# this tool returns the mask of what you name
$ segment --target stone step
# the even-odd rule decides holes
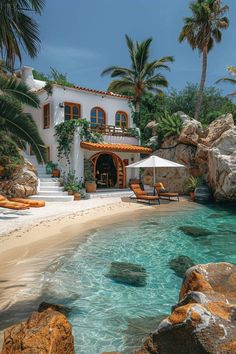
[[[38,173],[38,177],[41,179],[42,178],[51,178],[53,177],[49,174],[43,173]]]
[[[34,196],[30,196],[29,199],[36,200],[44,200],[46,202],[70,202],[74,200],[74,196],[65,195],[61,196],[57,196],[41,195],[32,195]]]
[[[68,192],[60,191],[54,190],[56,191],[50,190],[45,190],[40,189],[38,193],[38,195],[46,195],[59,196],[68,195]]]
[[[60,187],[60,183],[59,182],[49,181],[41,181],[40,179],[40,187]]]
[[[50,184],[49,184],[46,182],[42,182],[40,185],[40,192],[41,190],[48,191],[63,191],[64,189],[64,188],[58,185]]]
[[[122,198],[123,197],[134,197],[134,193],[131,191],[113,191],[114,192],[109,192],[89,193],[87,194],[90,199],[99,198],[103,198],[118,197]]]
[[[44,182],[50,183],[51,182],[55,182],[59,183],[57,178],[47,177],[48,178],[42,177],[44,178],[39,178],[41,183]]]

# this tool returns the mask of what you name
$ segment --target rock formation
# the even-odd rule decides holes
[[[236,200],[236,128],[231,114],[224,115],[213,121],[204,132],[201,125],[197,120],[192,119],[182,112],[177,112],[183,122],[183,127],[180,136],[166,138],[160,148],[155,153],[156,155],[185,165],[185,169],[161,169],[157,172],[158,180],[162,181],[169,189],[180,193],[185,191],[186,187],[186,182],[189,176],[203,176],[213,190],[215,199],[219,201],[232,201]],[[151,170],[146,173],[152,174]]]
[[[25,160],[24,166],[15,172],[11,177],[12,178],[0,180],[0,194],[3,194],[7,196],[12,196],[22,198],[27,197],[31,195],[36,194],[37,192],[38,179],[36,175],[36,171],[32,164],[29,161]]]
[[[173,307],[171,315],[161,322],[156,332],[149,336],[145,342],[143,348],[135,353],[140,354],[150,353],[155,354],[226,354],[236,353],[236,266],[228,263],[213,263],[204,265],[198,265],[191,268],[186,272],[180,293],[179,299],[179,303]]]
[[[32,353],[37,354],[74,354],[74,341],[72,333],[72,329],[64,314],[63,314],[55,310],[60,308],[56,306],[47,304],[47,306],[43,305],[46,310],[39,312],[33,312],[27,321],[21,323],[10,327],[4,333],[4,342],[2,352],[2,354],[19,354],[21,353],[28,354]]]

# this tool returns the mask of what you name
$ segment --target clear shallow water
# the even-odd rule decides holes
[[[194,263],[203,263],[224,261],[236,263],[236,208],[226,209],[214,206],[203,206],[194,210],[178,212],[164,216],[156,213],[142,219],[129,221],[118,225],[95,232],[89,236],[86,242],[79,246],[75,244],[67,253],[54,260],[43,274],[40,281],[43,294],[54,294],[53,300],[66,305],[71,308],[69,319],[73,326],[73,331],[75,338],[76,352],[82,354],[99,354],[105,351],[120,351],[124,353],[132,353],[133,349],[140,346],[140,340],[157,327],[161,318],[169,313],[172,305],[177,302],[182,279],[176,276],[173,270],[169,269],[168,262],[172,259],[182,255],[190,257]],[[113,261],[127,262],[142,265],[147,271],[147,283],[145,287],[136,287],[119,284],[106,277]],[[198,237],[192,237],[185,234],[178,228],[186,225],[206,228],[211,231],[213,235]],[[33,295],[39,289],[32,285],[29,294]]]

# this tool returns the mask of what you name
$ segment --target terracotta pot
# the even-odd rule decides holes
[[[96,192],[96,183],[94,182],[86,182],[85,184],[85,188],[87,193],[92,193]]]
[[[68,192],[68,195],[74,195],[74,192],[71,190],[66,191]]]
[[[74,200],[77,201],[81,200],[81,194],[78,192],[74,194]]]
[[[2,166],[0,166],[0,176],[3,176],[4,174],[4,170],[6,169]]]
[[[190,197],[193,202],[195,199],[195,192],[190,192]]]
[[[60,170],[59,169],[56,169],[52,170],[52,177],[60,177]]]

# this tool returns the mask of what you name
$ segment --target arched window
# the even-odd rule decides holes
[[[116,114],[115,119],[115,125],[116,127],[120,127],[127,128],[128,126],[128,117],[127,113],[122,111],[118,111]]]
[[[105,114],[104,110],[102,108],[98,107],[94,107],[91,111],[91,116],[90,118],[91,122],[91,126],[92,128],[96,128],[97,127],[105,124],[106,123]]]
[[[80,117],[81,108],[80,104],[68,102],[65,102],[64,105],[64,116],[65,120],[75,119],[79,119]]]

